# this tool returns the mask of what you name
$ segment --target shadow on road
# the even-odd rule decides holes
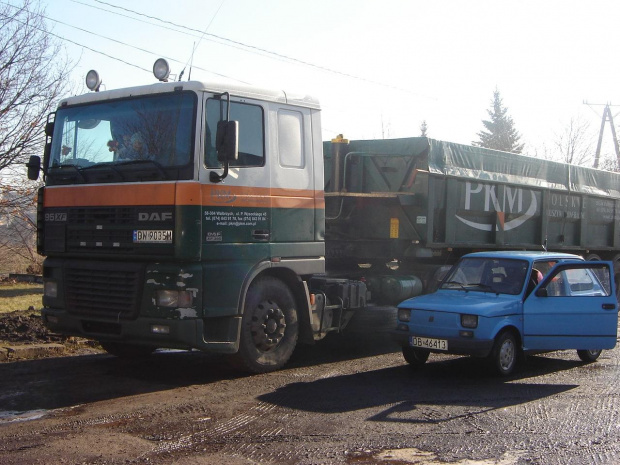
[[[119,359],[106,354],[73,356],[13,362],[0,364],[0,412],[15,411],[49,410],[93,402],[172,389],[192,385],[204,385],[218,381],[249,376],[232,368],[225,357],[201,352],[161,351],[151,356],[136,360]],[[297,367],[309,366],[383,354],[399,350],[386,335],[346,338],[335,335],[313,346],[299,347],[285,370]]]
[[[366,419],[372,421],[386,421],[416,423],[437,423],[538,400],[574,389],[579,384],[527,383],[521,382],[527,378],[569,370],[579,366],[579,362],[551,359],[542,360],[538,367],[510,378],[499,378],[489,375],[487,366],[479,360],[467,358],[457,358],[449,360],[429,363],[424,368],[414,371],[407,364],[377,370],[320,379],[312,382],[293,383],[257,398],[262,401],[297,410],[319,413],[344,413],[384,406],[388,408]]]

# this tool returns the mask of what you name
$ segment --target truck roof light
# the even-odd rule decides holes
[[[101,84],[102,82],[101,78],[97,71],[93,70],[91,70],[87,73],[86,78],[86,85],[89,90],[93,91],[98,92]]]
[[[155,61],[153,68],[153,74],[158,80],[166,83],[170,74],[170,68],[168,63],[164,58],[160,58]]]

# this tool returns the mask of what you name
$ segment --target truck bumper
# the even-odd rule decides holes
[[[125,342],[158,348],[195,349],[211,352],[226,353],[235,353],[238,349],[238,336],[241,321],[241,317],[233,317],[206,319],[164,319],[140,317],[134,320],[121,320],[113,321],[88,317],[78,317],[63,310],[44,308],[42,314],[44,324],[51,330],[60,334],[78,336],[103,341]]]
[[[431,350],[431,352],[438,353],[462,355],[468,355],[478,357],[485,357],[489,355],[492,349],[494,342],[493,340],[486,340],[466,338],[442,338],[448,340],[448,350]],[[391,334],[393,340],[402,347],[411,347],[409,340],[410,336],[409,332],[399,331],[392,331]],[[433,337],[431,336],[419,335],[425,337]]]

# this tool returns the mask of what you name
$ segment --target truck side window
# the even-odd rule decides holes
[[[230,110],[230,119],[239,121],[239,157],[237,161],[230,164],[231,167],[253,167],[265,165],[264,148],[264,119],[263,110],[261,106],[244,103],[232,102]],[[220,100],[212,98],[207,100],[206,110],[207,114],[205,144],[205,163],[208,168],[219,168],[220,164],[217,160],[217,156],[215,148],[215,140],[217,129],[217,124],[220,119]],[[226,111],[226,102],[221,103]]]
[[[300,112],[280,109],[278,112],[278,154],[279,162],[282,167],[293,168],[303,168],[305,164],[303,148],[303,116]]]

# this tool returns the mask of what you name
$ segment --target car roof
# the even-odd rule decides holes
[[[532,262],[540,260],[583,260],[582,256],[566,253],[544,252],[530,251],[489,251],[485,252],[476,252],[467,254],[462,257],[492,258],[501,259],[518,259],[525,260],[529,262]]]

